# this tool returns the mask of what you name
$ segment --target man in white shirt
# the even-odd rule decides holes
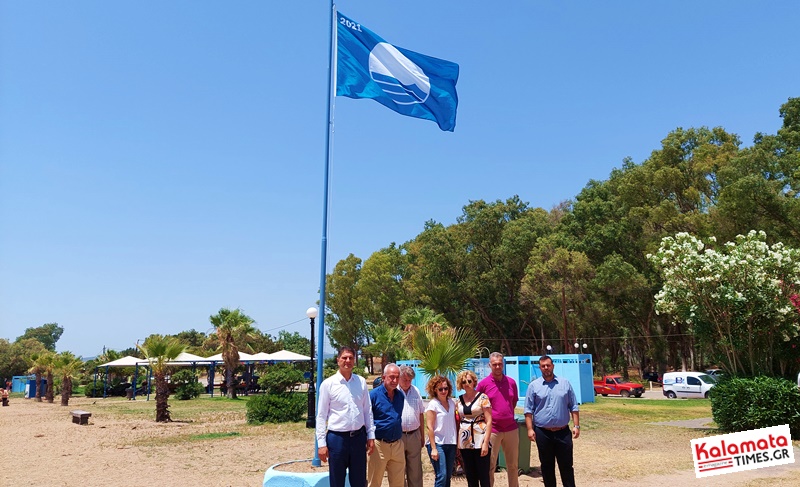
[[[337,373],[322,382],[319,391],[316,422],[316,433],[318,444],[318,455],[321,461],[329,463],[329,479],[331,487],[345,487],[345,479],[349,470],[349,487],[366,487],[367,455],[372,453],[375,435],[370,398],[365,381],[361,376],[352,373],[355,362],[355,351],[349,347],[341,347],[337,359],[339,369]]]
[[[406,462],[405,471],[405,487],[422,487],[422,473],[421,452],[424,445],[424,404],[419,389],[411,384],[415,376],[414,368],[407,366],[400,366],[399,386],[405,395],[405,402],[402,417],[402,425],[403,433],[402,437]]]

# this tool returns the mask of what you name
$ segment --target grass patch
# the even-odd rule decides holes
[[[595,403],[588,403],[580,405],[582,420],[585,416],[590,425],[599,429],[610,426],[617,427],[621,424],[635,424],[639,425],[657,422],[693,419],[712,416],[710,400],[703,399],[683,400],[671,400],[615,399],[598,397]]]
[[[221,432],[219,433],[209,433],[193,435],[188,438],[191,440],[212,440],[238,436],[242,435],[238,432]]]

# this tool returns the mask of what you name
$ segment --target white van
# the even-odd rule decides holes
[[[683,397],[684,398],[708,398],[709,391],[716,384],[716,380],[709,375],[701,372],[668,372],[663,374],[663,384],[662,389],[663,395],[669,398]]]

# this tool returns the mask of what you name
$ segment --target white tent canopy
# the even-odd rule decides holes
[[[99,367],[133,367],[139,365],[146,365],[148,364],[147,360],[146,360],[131,356],[126,356],[104,364],[99,365]]]
[[[264,352],[260,352],[253,355],[253,360],[261,361],[265,361],[270,360],[271,354]]]
[[[282,350],[271,354],[263,352],[255,354],[250,354],[243,352],[239,352],[240,358],[240,362],[249,362],[253,361],[257,362],[270,361],[310,361],[310,357],[286,350]],[[189,364],[194,363],[207,365],[213,362],[223,362],[222,353],[206,358],[186,352],[182,352],[181,354],[169,363],[174,365]],[[145,366],[149,365],[148,360],[130,356],[126,356],[119,359],[98,366],[101,367],[124,367]]]
[[[249,354],[244,352],[239,352],[239,358],[240,362],[250,361],[254,361],[263,360],[263,359],[256,358],[256,355]],[[223,362],[222,353],[220,353],[206,358],[205,359],[201,358],[201,360],[208,361]]]
[[[243,352],[239,352],[240,358],[240,362],[284,361],[307,361],[311,360],[310,357],[286,350],[282,350],[282,351],[271,353],[260,352],[255,354],[248,354]],[[209,361],[220,362],[223,361],[221,353],[206,358],[201,360]]]
[[[149,362],[146,358],[144,359],[131,356],[126,356],[119,359],[97,366],[100,367],[124,367],[145,366],[149,366]],[[188,365],[192,363],[205,364],[209,364],[210,360],[200,356],[185,352],[182,352],[173,360],[169,362],[169,364],[178,365]]]
[[[286,350],[281,351],[270,354],[268,360],[277,361],[307,361],[311,360],[310,357],[306,356],[290,351]]]
[[[186,352],[182,352],[173,360],[169,362],[170,364],[181,363],[196,363],[207,364],[209,363],[209,359],[193,354]]]

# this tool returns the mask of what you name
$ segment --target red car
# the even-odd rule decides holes
[[[644,392],[644,388],[641,384],[629,382],[627,382],[619,375],[606,375],[599,381],[594,381],[594,388],[595,394],[601,394],[602,396],[606,396],[610,394],[616,395],[620,395],[623,397],[629,397],[632,395],[635,397],[641,397]]]

